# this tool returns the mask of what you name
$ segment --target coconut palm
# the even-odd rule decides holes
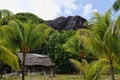
[[[40,24],[36,26],[35,26],[29,23],[22,23],[18,22],[18,23],[11,21],[13,22],[11,22],[7,25],[10,27],[6,27],[7,34],[7,38],[9,41],[11,46],[15,47],[19,49],[19,51],[23,53],[22,69],[22,80],[24,80],[24,72],[25,58],[27,54],[30,50],[33,50],[39,48],[44,41],[45,41],[48,36],[49,32],[50,34],[51,29],[50,27],[46,27],[48,26],[44,24]]]
[[[79,61],[74,59],[70,59],[70,61],[78,71],[82,72],[83,76],[84,75],[83,79],[86,80],[98,80],[102,77],[99,77],[102,75],[103,71],[104,73],[108,71],[110,66],[109,67],[109,62],[106,58],[102,58],[97,61],[92,62],[91,64],[89,63],[85,60],[83,61],[85,62],[80,63]]]
[[[83,59],[86,57],[84,56],[88,54],[85,54],[86,50],[85,46],[84,45],[84,40],[83,40],[85,36],[88,37],[89,36],[90,37],[91,36],[91,32],[89,30],[85,29],[79,29],[74,36],[69,39],[63,46],[65,50],[74,54],[76,54],[82,58]]]
[[[5,26],[0,26],[0,61],[2,61],[2,63],[7,64],[7,65],[11,66],[12,69],[17,70],[19,69],[19,64],[18,64],[18,57],[13,53],[14,51],[12,52],[11,50],[12,50],[12,47],[11,50],[9,49],[10,46],[7,43],[10,43],[8,41],[6,41],[6,39],[5,39],[5,34],[6,32],[5,32]],[[10,11],[9,10],[0,10],[0,20],[6,17],[11,16],[14,14]],[[9,47],[8,47],[9,46]]]
[[[0,61],[2,61],[4,63],[9,65],[9,67],[10,65],[12,69],[17,70],[19,69],[18,58],[14,53],[13,55],[13,52],[7,47],[9,46],[6,46],[7,41],[4,39],[5,35],[3,34],[5,34],[4,30],[5,32],[5,28],[6,27],[2,26],[0,28]]]
[[[120,0],[116,0],[113,6],[113,8],[116,12],[117,11],[120,9]]]
[[[66,51],[70,52],[79,56],[82,58],[82,63],[84,64],[88,64],[86,60],[86,58],[85,60],[87,53],[86,55],[87,50],[88,49],[84,47],[87,47],[85,45],[85,41],[84,43],[85,39],[84,41],[85,37],[90,37],[91,36],[92,38],[91,32],[87,29],[79,29],[74,36],[71,37],[63,46],[65,50]],[[88,66],[89,65],[84,65],[82,68],[80,67],[79,66],[80,72],[83,76],[85,79],[86,77],[87,72],[88,68],[87,70]],[[74,62],[73,59],[72,62]]]
[[[4,10],[0,10],[0,19],[10,16],[14,15],[13,14],[12,12],[6,9],[2,9]]]
[[[111,12],[110,11],[106,12],[106,14],[102,16],[97,13],[93,13],[95,14],[95,18],[92,19],[94,19],[92,23],[93,23],[91,27],[91,31],[87,30],[88,31],[84,30],[81,33],[81,30],[79,30],[74,39],[74,37],[73,37],[67,42],[66,43],[64,46],[65,47],[67,51],[71,51],[73,53],[78,53],[82,50],[80,49],[84,50],[80,47],[82,43],[82,45],[85,51],[86,50],[91,51],[92,53],[98,57],[106,57],[109,61],[111,76],[112,80],[116,79],[114,77],[114,68],[113,64],[115,60],[114,58],[115,56],[119,56],[120,48],[120,36],[119,38],[120,32],[120,17],[118,17],[117,21],[113,20],[111,16]]]
[[[95,38],[94,39],[90,39],[92,40],[91,42],[87,41],[85,42],[90,42],[85,46],[87,47],[94,53],[96,53],[98,55],[105,56],[109,61],[111,76],[112,80],[115,80],[114,75],[114,68],[113,64],[115,60],[115,58],[114,58],[117,54],[117,57],[120,51],[120,36],[119,38],[120,32],[120,21],[119,23],[120,18],[117,19],[117,21],[113,20],[111,16],[111,12],[109,11],[107,11],[106,14],[105,14],[102,16],[97,13],[93,13],[95,14],[95,19],[94,17],[93,23],[91,27],[92,32]]]

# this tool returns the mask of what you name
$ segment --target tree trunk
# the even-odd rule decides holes
[[[115,80],[114,71],[113,62],[114,61],[110,60],[110,67],[111,79],[114,80]]]
[[[4,74],[1,73],[0,79],[2,79],[2,75]]]
[[[25,78],[25,71],[24,73],[25,65],[25,60],[26,54],[27,53],[23,52],[23,57],[22,70],[22,80],[26,79]]]

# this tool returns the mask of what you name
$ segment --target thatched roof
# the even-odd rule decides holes
[[[54,66],[54,62],[53,64],[52,62],[48,56],[46,55],[37,54],[33,53],[28,53],[26,56],[25,61],[25,65],[28,66],[39,65],[48,67],[49,66]],[[18,56],[19,57],[21,62],[24,60],[22,60],[23,58],[23,54],[21,53],[19,53]]]

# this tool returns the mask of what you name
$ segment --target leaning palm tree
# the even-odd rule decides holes
[[[6,41],[5,36],[6,32],[5,31],[5,26],[0,26],[0,60],[1,62],[10,66],[11,66],[12,69],[17,70],[19,69],[18,58],[14,53],[14,50],[11,49],[13,48],[9,49],[10,45],[8,48],[8,44],[6,44],[10,42]],[[3,9],[5,10],[0,10],[0,20],[6,17],[14,15],[13,14],[11,11],[7,10]]]
[[[107,11],[106,14],[105,14],[102,16],[97,13],[93,13],[95,14],[95,19],[94,17],[93,23],[91,27],[91,30],[93,34],[94,38],[93,40],[91,37],[91,42],[89,42],[86,37],[86,44],[87,44],[86,47],[89,48],[90,51],[92,51],[92,53],[96,53],[98,56],[100,53],[101,57],[102,55],[106,57],[109,60],[110,70],[112,80],[115,80],[114,75],[114,68],[113,64],[114,64],[116,54],[118,56],[119,56],[120,48],[120,24],[119,20],[120,22],[120,18],[119,16],[117,20],[113,20],[111,16],[111,12],[109,11]],[[88,41],[89,43],[87,43]]]
[[[7,34],[7,38],[10,43],[10,45],[19,49],[19,51],[23,53],[22,69],[22,80],[24,80],[24,74],[25,62],[25,58],[27,54],[30,50],[33,50],[39,48],[44,41],[45,41],[49,34],[51,30],[51,28],[44,24],[40,24],[36,26],[33,25],[29,23],[22,23],[18,22],[18,23],[11,21],[13,22],[11,22],[7,25],[10,27],[6,27]]]
[[[113,8],[116,12],[117,11],[120,9],[120,0],[116,0],[113,6]]]
[[[3,26],[0,27],[0,61],[2,61],[3,63],[8,64],[9,66],[11,66],[12,69],[17,70],[19,69],[18,58],[16,55],[8,48],[8,45],[6,43],[8,42],[5,39],[4,37],[6,36],[4,35],[6,32],[5,32],[5,27]],[[7,45],[7,46],[6,46]]]

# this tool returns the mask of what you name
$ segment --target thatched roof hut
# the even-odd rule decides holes
[[[48,56],[47,55],[37,54],[33,53],[29,53],[26,55],[25,62],[25,66],[33,66],[38,65],[47,67],[54,66],[54,62],[53,64],[52,62]],[[23,60],[22,61],[23,57],[23,53],[19,53],[18,56],[20,60],[21,63]]]
[[[54,69],[55,65],[53,62],[52,64],[52,62],[48,56],[46,55],[32,53],[28,53],[26,56],[25,61],[25,71],[37,72],[46,71],[50,71]],[[20,62],[19,60],[20,64],[21,65],[22,65],[23,59],[23,53],[19,53],[18,55]]]

